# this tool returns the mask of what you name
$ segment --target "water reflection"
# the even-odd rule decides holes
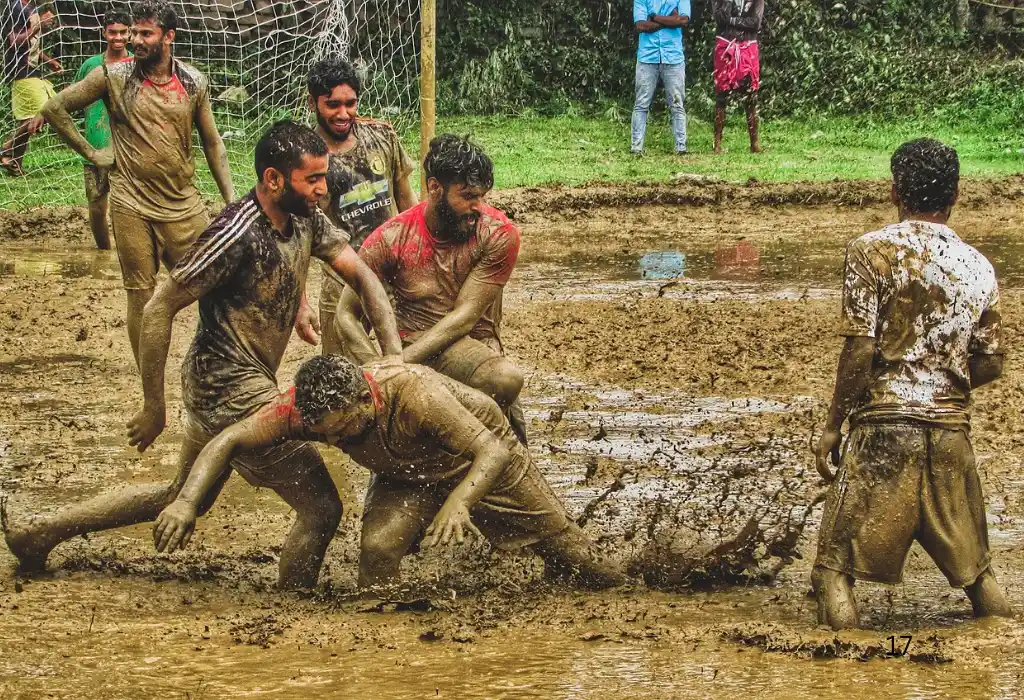
[[[0,276],[43,277],[55,277],[68,279],[90,278],[95,279],[120,279],[120,273],[116,255],[113,251],[85,250],[62,252],[32,250],[26,250],[13,253],[7,253],[0,257]]]
[[[669,279],[686,276],[686,255],[677,251],[660,251],[647,253],[640,257],[638,265],[642,279]]]

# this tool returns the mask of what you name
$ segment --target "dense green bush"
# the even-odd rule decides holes
[[[957,31],[953,14],[955,0],[768,0],[761,40],[763,109],[768,115],[873,113],[882,116],[938,114],[1007,122],[1024,104],[1024,63],[1014,57],[1024,44],[1024,0],[1003,0],[1021,4],[1020,12],[1001,12],[972,3],[966,31]],[[439,5],[439,66],[441,107],[449,113],[502,113],[531,109],[543,112],[562,112],[575,102],[596,106],[612,114],[624,114],[632,100],[636,37],[632,24],[632,1],[552,0],[443,0]],[[686,34],[688,109],[707,115],[712,105],[711,53],[715,32],[709,0],[693,0],[691,22]]]

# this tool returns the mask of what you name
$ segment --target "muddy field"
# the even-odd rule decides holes
[[[524,394],[535,459],[571,509],[606,550],[639,572],[653,551],[700,553],[745,531],[721,567],[684,567],[659,591],[642,583],[602,594],[582,593],[545,582],[539,560],[467,545],[452,556],[415,555],[402,568],[411,588],[401,601],[363,602],[352,597],[364,473],[336,452],[324,451],[347,508],[314,596],[299,597],[274,592],[277,552],[293,516],[275,496],[234,477],[184,553],[156,556],[146,525],[64,543],[50,558],[50,573],[28,579],[15,574],[14,560],[0,544],[0,698],[389,697],[726,697],[741,691],[759,697],[839,697],[874,692],[890,697],[1018,697],[1024,690],[1021,619],[975,623],[963,592],[951,589],[919,548],[912,551],[901,587],[857,586],[866,630],[837,634],[815,629],[808,580],[821,504],[809,447],[824,416],[838,354],[838,287],[845,241],[890,221],[884,184],[833,183],[805,187],[681,182],[677,186],[516,191],[496,196],[523,227],[523,254],[506,294],[505,343],[529,375]],[[144,456],[127,447],[124,425],[142,399],[127,340],[116,256],[93,250],[81,211],[64,210],[0,215],[0,482],[12,519],[23,518],[125,483],[169,479],[180,442],[177,371],[196,320],[192,309],[179,318],[168,366],[169,428]],[[1015,350],[1024,343],[1024,247],[1020,237],[1024,181],[970,183],[952,225],[994,261],[1003,289],[1008,355],[1004,379],[977,393],[974,409],[975,446],[987,496],[996,570],[1016,609],[1024,611],[1024,421],[1024,373]],[[314,350],[295,339],[280,373],[282,384]]]

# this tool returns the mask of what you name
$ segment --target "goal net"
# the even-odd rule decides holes
[[[352,59],[362,74],[364,87],[360,102],[360,114],[392,122],[400,132],[413,125],[418,114],[418,61],[420,0],[170,0],[180,18],[174,46],[175,55],[208,75],[218,128],[228,150],[238,192],[252,184],[251,158],[256,139],[271,122],[287,117],[315,123],[306,106],[305,80],[310,63],[322,57],[338,54]],[[9,208],[84,203],[81,158],[66,147],[48,128],[31,139],[23,165],[25,177],[14,177],[0,170],[0,207]],[[44,65],[43,74],[59,90],[71,83],[84,60],[105,50],[100,24],[108,3],[88,0],[52,0],[36,4],[41,13],[49,10],[57,14],[57,23],[42,33],[42,50],[63,63],[64,73],[55,75]],[[10,76],[5,73],[0,92],[0,138],[7,140],[15,127],[10,107]],[[201,150],[196,151],[198,183],[205,195],[215,198],[217,190],[207,171]],[[6,1],[0,0],[0,25],[5,47],[12,22]],[[128,3],[114,1],[112,6],[129,10]]]

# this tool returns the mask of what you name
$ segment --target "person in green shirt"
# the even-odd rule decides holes
[[[86,60],[79,69],[75,81],[80,82],[93,70],[107,64],[131,60],[131,54],[126,50],[130,32],[131,18],[125,10],[110,9],[103,15],[103,36],[106,43],[105,51]],[[109,170],[100,168],[89,161],[84,161],[84,181],[89,210],[90,227],[98,248],[106,250],[111,247],[107,218],[107,197],[109,190]],[[103,100],[97,100],[84,109],[84,137],[96,149],[109,149],[111,136],[108,112]]]

